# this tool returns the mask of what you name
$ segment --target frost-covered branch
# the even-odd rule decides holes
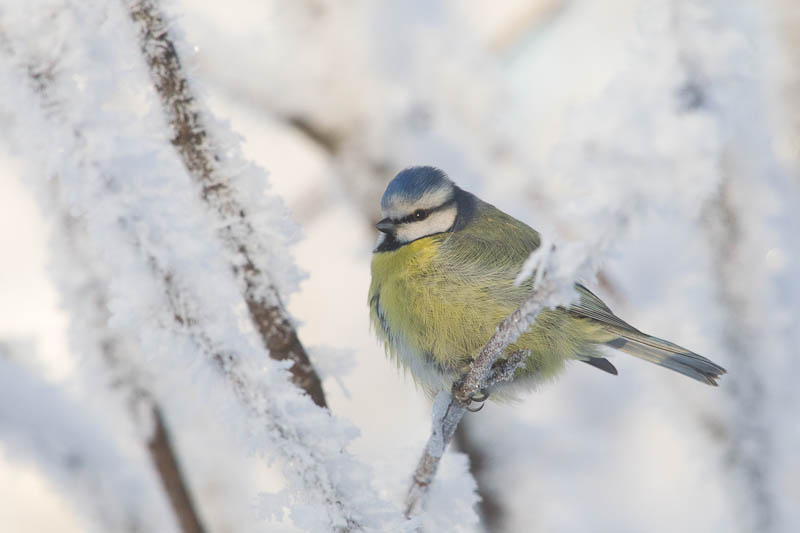
[[[781,353],[790,353],[794,347],[776,345],[771,351],[767,346],[783,336],[771,329],[780,318],[785,296],[777,296],[772,286],[780,275],[765,269],[761,258],[772,250],[779,255],[790,247],[781,231],[763,226],[775,208],[766,208],[763,200],[781,189],[787,197],[791,195],[791,183],[774,159],[770,127],[764,117],[769,115],[760,80],[763,61],[752,50],[764,45],[762,31],[754,21],[763,16],[757,3],[744,3],[735,7],[724,1],[682,0],[671,5],[673,29],[682,71],[682,110],[687,114],[703,114],[713,119],[726,134],[718,139],[714,154],[720,179],[715,193],[705,204],[704,228],[706,232],[711,265],[713,286],[718,298],[723,325],[716,334],[730,361],[731,381],[725,389],[730,405],[730,414],[722,424],[726,428],[725,453],[735,481],[738,516],[745,528],[765,532],[781,530],[785,520],[777,497],[776,450],[780,449],[780,425],[774,428],[770,406],[771,385]],[[788,227],[788,222],[775,224],[775,228]],[[716,47],[707,47],[712,40],[720,42]]]
[[[141,416],[139,410],[148,411],[147,448],[164,490],[172,505],[173,512],[184,533],[199,533],[204,530],[195,509],[162,414],[154,397],[144,384],[140,369],[135,368],[132,358],[124,354],[130,351],[130,344],[110,331],[107,325],[109,319],[106,289],[107,280],[103,279],[80,236],[82,230],[58,198],[58,180],[54,177],[49,185],[40,187],[40,196],[45,210],[58,218],[55,241],[61,260],[55,274],[62,286],[66,306],[74,309],[72,338],[82,346],[79,350],[84,358],[95,356],[96,360],[89,362],[91,366],[104,366],[102,372],[108,374],[114,388],[123,394],[132,419]],[[29,56],[22,65],[28,76],[27,82],[40,98],[42,107],[57,115],[59,104],[51,89],[56,63],[37,64],[36,59]],[[10,41],[3,38],[3,51],[8,59],[16,53]],[[91,386],[101,387],[96,393],[101,394],[104,389],[112,384],[92,382]],[[0,26],[0,36],[5,37],[5,33]]]
[[[396,530],[402,514],[372,491],[370,473],[345,450],[356,431],[313,403],[309,397],[288,380],[288,364],[270,359],[262,341],[249,326],[247,304],[231,267],[229,244],[220,242],[219,219],[210,216],[182,162],[170,145],[163,114],[141,60],[128,14],[119,4],[80,2],[59,3],[57,9],[41,10],[21,5],[3,12],[3,28],[8,30],[12,50],[0,65],[0,84],[5,90],[4,111],[13,118],[16,148],[22,150],[33,174],[49,176],[57,169],[70,210],[85,221],[92,253],[103,256],[112,275],[108,291],[112,325],[134,331],[138,346],[156,377],[160,395],[167,395],[164,389],[201,384],[216,413],[224,409],[223,424],[252,451],[275,458],[282,468],[284,488],[261,506],[261,514],[311,531]],[[282,282],[291,283],[285,250],[286,233],[291,231],[276,200],[258,221],[278,257],[271,258]],[[48,73],[47,86],[51,97],[43,101],[40,87],[30,83],[27,64]],[[263,181],[242,175],[237,194],[263,195]],[[58,42],[30,49],[27,34],[53,35]],[[19,109],[26,113],[16,121]]]
[[[455,383],[451,392],[440,392],[434,400],[431,435],[412,477],[412,483],[406,498],[406,517],[411,517],[421,512],[426,494],[436,474],[440,460],[453,436],[472,399],[496,383],[512,380],[515,370],[524,363],[524,358],[529,354],[521,351],[510,354],[501,362],[500,360],[508,346],[516,341],[534,322],[542,310],[569,304],[576,296],[573,283],[582,274],[586,274],[591,262],[586,260],[571,265],[559,263],[559,259],[546,243],[531,255],[522,274],[529,276],[535,270],[535,289],[522,305],[500,323],[495,332],[472,363],[464,377]]]
[[[58,385],[47,383],[13,362],[2,346],[0,346],[0,439],[8,453],[34,463],[46,478],[61,489],[61,493],[90,520],[94,530],[127,532],[148,531],[172,531],[175,527],[163,502],[151,488],[156,484],[140,461],[143,457],[133,457],[125,453],[125,443],[120,443],[105,431],[105,421],[95,416],[89,407],[76,402]],[[29,360],[32,354],[15,354]]]
[[[122,395],[130,418],[137,425],[146,425],[146,445],[152,462],[183,533],[199,533],[205,530],[180,466],[177,453],[162,411],[153,393],[146,384],[149,379],[135,354],[135,344],[120,331],[109,327],[108,273],[102,268],[102,261],[93,255],[86,241],[85,228],[66,208],[68,204],[61,196],[60,181],[54,176],[39,195],[45,211],[57,219],[51,239],[53,252],[58,268],[53,271],[61,289],[63,305],[71,311],[71,337],[73,350],[84,360],[83,369],[99,367],[105,381],[88,383],[94,394],[110,393],[109,388]],[[37,87],[44,104],[53,107],[57,105],[51,98],[49,82],[40,75]],[[28,72],[34,72],[38,69],[31,64]]]
[[[292,381],[309,395],[318,406],[325,407],[326,403],[320,379],[313,367],[291,321],[269,272],[269,248],[255,229],[254,212],[260,209],[276,209],[276,205],[260,205],[255,196],[245,199],[239,186],[243,180],[258,180],[262,178],[259,172],[237,154],[231,156],[211,133],[206,112],[194,94],[189,80],[183,70],[174,39],[155,0],[125,0],[131,16],[139,27],[141,48],[173,134],[171,139],[190,175],[202,188],[202,198],[220,222],[220,235],[232,259],[232,268],[240,282],[251,318],[272,358],[278,360],[292,360]]]
[[[714,270],[718,275],[716,286],[728,325],[722,332],[723,342],[729,357],[737,370],[728,389],[729,400],[733,405],[733,415],[727,422],[731,436],[724,442],[735,474],[739,474],[740,499],[747,504],[740,511],[744,511],[754,530],[767,532],[774,530],[776,519],[775,503],[768,490],[772,475],[771,451],[774,446],[771,433],[765,423],[767,398],[766,387],[759,368],[763,360],[753,361],[752,354],[758,352],[758,345],[753,341],[758,335],[741,310],[758,304],[750,301],[752,296],[740,288],[738,267],[751,252],[742,249],[745,238],[739,209],[733,205],[741,176],[733,175],[721,184],[719,195],[708,207],[707,228]]]

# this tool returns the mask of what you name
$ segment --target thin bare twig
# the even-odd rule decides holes
[[[443,391],[435,397],[433,411],[432,432],[412,479],[412,483],[406,498],[405,515],[410,518],[421,512],[428,489],[434,479],[440,460],[458,425],[473,397],[495,384],[513,379],[514,371],[523,364],[528,352],[518,351],[508,356],[504,362],[497,364],[508,346],[517,340],[534,322],[540,312],[553,305],[553,297],[563,290],[563,282],[548,275],[544,269],[533,293],[520,307],[500,323],[495,333],[483,348],[463,378],[455,383],[450,393]]]
[[[183,69],[163,15],[154,0],[126,0],[130,16],[139,27],[141,49],[149,68],[150,74],[173,132],[172,141],[190,175],[202,186],[202,197],[213,213],[225,222],[220,231],[224,245],[241,263],[231,266],[238,279],[252,320],[272,358],[279,360],[291,359],[294,363],[290,370],[293,383],[306,392],[319,407],[327,406],[320,378],[313,367],[276,289],[264,267],[258,264],[252,245],[260,239],[245,209],[237,199],[229,178],[218,169],[218,149],[203,119],[203,112],[194,95]]]

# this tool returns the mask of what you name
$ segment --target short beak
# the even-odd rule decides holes
[[[389,233],[393,232],[395,228],[395,224],[388,218],[384,218],[377,223],[375,227],[380,231],[384,233]]]

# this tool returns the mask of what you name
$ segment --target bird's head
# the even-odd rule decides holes
[[[383,233],[378,248],[384,244],[396,247],[427,236],[448,231],[453,228],[458,216],[459,194],[466,194],[453,184],[444,172],[434,167],[419,166],[408,168],[402,171],[389,183],[382,197],[381,204],[383,219],[376,224],[377,229]]]

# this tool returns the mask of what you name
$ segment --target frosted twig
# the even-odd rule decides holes
[[[540,279],[530,297],[516,310],[499,324],[495,333],[488,341],[463,378],[455,383],[450,393],[442,391],[434,398],[432,432],[412,479],[412,483],[406,498],[405,513],[408,519],[420,513],[429,487],[433,481],[441,458],[457,427],[472,399],[487,387],[513,378],[514,371],[521,365],[528,352],[520,350],[513,353],[502,363],[496,364],[508,346],[517,340],[534,322],[539,313],[545,309],[560,304],[559,299],[568,301],[569,295],[565,290],[573,291],[572,276],[553,276],[543,264],[540,268]]]
[[[780,232],[759,225],[764,216],[759,203],[748,201],[763,194],[765,185],[782,174],[768,155],[771,149],[762,140],[770,136],[763,120],[761,89],[753,75],[742,76],[736,66],[744,56],[755,63],[748,66],[748,72],[757,72],[760,67],[745,43],[758,39],[749,20],[745,22],[724,2],[685,1],[670,3],[670,21],[680,68],[681,84],[676,95],[681,111],[695,121],[700,116],[714,120],[725,133],[711,152],[720,168],[717,188],[704,207],[703,225],[707,235],[713,285],[720,305],[719,316],[726,325],[718,336],[733,369],[726,392],[732,405],[729,420],[719,421],[728,437],[720,440],[730,469],[743,474],[737,477],[740,519],[744,529],[759,531],[781,530],[779,504],[774,494],[777,454],[768,394],[772,377],[768,358],[753,358],[752,353],[765,350],[763,340],[776,337],[765,324],[774,324],[769,314],[780,308],[776,300],[769,303],[762,292],[771,283],[758,266],[758,246],[774,238],[772,246],[780,246]],[[713,62],[707,48],[700,44],[716,35],[721,27],[732,35],[738,35],[714,52]],[[719,60],[722,51],[737,59],[726,67]]]
[[[147,471],[105,429],[104,421],[84,405],[75,401],[62,386],[42,379],[22,366],[14,363],[15,355],[20,359],[30,359],[31,353],[15,354],[4,345],[0,346],[0,439],[8,452],[34,462],[41,474],[58,487],[71,506],[89,517],[92,531],[117,531],[127,533],[171,529],[173,522],[158,492],[149,489],[154,482]]]
[[[47,210],[58,214],[58,233],[53,232],[62,250],[58,263],[70,274],[60,274],[62,289],[69,296],[64,298],[73,311],[72,326],[89,346],[91,354],[98,358],[115,379],[115,386],[125,391],[132,417],[136,419],[136,411],[142,408],[149,411],[149,420],[153,426],[147,441],[147,449],[180,528],[183,533],[201,533],[205,530],[181,468],[177,454],[162,410],[156,397],[146,384],[146,380],[132,361],[137,359],[132,343],[121,337],[120,331],[111,331],[108,325],[111,318],[109,311],[108,280],[104,278],[85,242],[85,231],[69,213],[66,208],[68,204],[62,196],[58,179],[52,179],[46,200]],[[42,100],[48,100],[50,91],[42,80],[38,91]],[[83,277],[77,287],[73,286],[76,272],[81,272]]]
[[[509,355],[507,359],[497,361],[492,367],[487,383],[487,387],[491,387],[499,383],[512,380],[517,369],[524,365],[524,359],[530,355],[530,350],[517,350]]]
[[[307,393],[319,407],[327,406],[320,379],[309,358],[281,301],[279,293],[254,249],[264,248],[245,207],[236,196],[235,185],[219,167],[220,147],[204,120],[204,110],[195,97],[185,73],[164,17],[154,0],[126,0],[130,15],[139,28],[141,50],[173,133],[172,141],[190,175],[202,188],[202,198],[216,217],[225,222],[219,234],[232,257],[232,268],[238,279],[252,320],[272,358],[278,360],[291,359],[294,363],[290,370],[293,383]]]
[[[160,125],[144,121],[133,124],[126,110],[97,105],[88,121],[83,100],[110,101],[117,85],[140,84],[139,71],[124,70],[124,83],[107,86],[96,81],[108,71],[95,68],[86,55],[101,42],[94,27],[91,32],[73,24],[97,13],[79,1],[45,19],[62,34],[75,40],[68,46],[48,48],[39,56],[27,50],[21,31],[0,46],[8,56],[0,75],[21,83],[9,84],[30,112],[26,120],[14,121],[21,131],[21,145],[37,154],[42,131],[51,133],[60,149],[55,151],[66,198],[87,223],[90,246],[95,254],[115,248],[107,257],[117,283],[110,283],[109,296],[120,305],[111,311],[115,319],[136,330],[141,347],[155,348],[163,356],[150,362],[169,372],[175,371],[170,363],[202,358],[218,370],[239,405],[254,439],[267,440],[270,453],[280,456],[287,487],[283,493],[292,501],[303,501],[303,519],[324,531],[385,530],[398,520],[391,506],[363,487],[370,482],[365,468],[343,449],[352,430],[314,405],[285,379],[284,366],[264,361],[267,352],[240,333],[238,310],[246,300],[231,276],[229,253],[220,261],[216,241],[198,246],[203,238],[210,239],[214,221],[207,218],[208,210],[195,209],[200,200],[167,149],[163,157],[153,156],[150,147],[141,153],[138,140],[158,138]],[[98,16],[104,37],[121,21],[128,25],[128,12],[110,10]],[[114,59],[104,66],[112,71],[120,63],[127,65],[128,43],[108,40]],[[146,164],[131,172],[129,164],[120,164],[120,152]],[[75,101],[73,72],[81,72],[81,102]],[[110,140],[103,149],[85,150],[84,145],[97,146],[97,139]],[[130,121],[127,138],[112,135]],[[236,258],[239,270],[249,268],[240,253]],[[255,285],[245,287],[255,299],[261,287]],[[57,68],[28,68],[32,58],[35,66],[55,64]]]
[[[115,378],[117,386],[124,387],[133,412],[137,405],[145,405],[153,425],[153,430],[147,441],[147,449],[183,533],[202,533],[204,530],[179,464],[161,409],[153,395],[141,382],[141,378],[120,352],[121,341],[107,330],[108,314],[108,299],[104,282],[99,278],[91,261],[83,252],[74,220],[63,208],[56,190],[57,179],[52,181],[51,197],[47,197],[48,210],[59,212],[59,223],[55,226],[61,230],[62,246],[68,256],[67,260],[78,265],[70,273],[78,271],[86,274],[86,279],[68,300],[76,306],[76,313],[80,318],[73,327],[82,328],[80,335],[94,339],[97,353]],[[39,97],[42,108],[57,114],[61,104],[53,94],[50,86],[53,81],[53,70],[58,66],[56,62],[40,64],[32,56],[23,61],[28,83]],[[16,52],[9,41],[3,40],[3,51],[9,57]],[[81,136],[80,129],[75,129],[75,135]],[[5,34],[0,26],[0,39]]]

